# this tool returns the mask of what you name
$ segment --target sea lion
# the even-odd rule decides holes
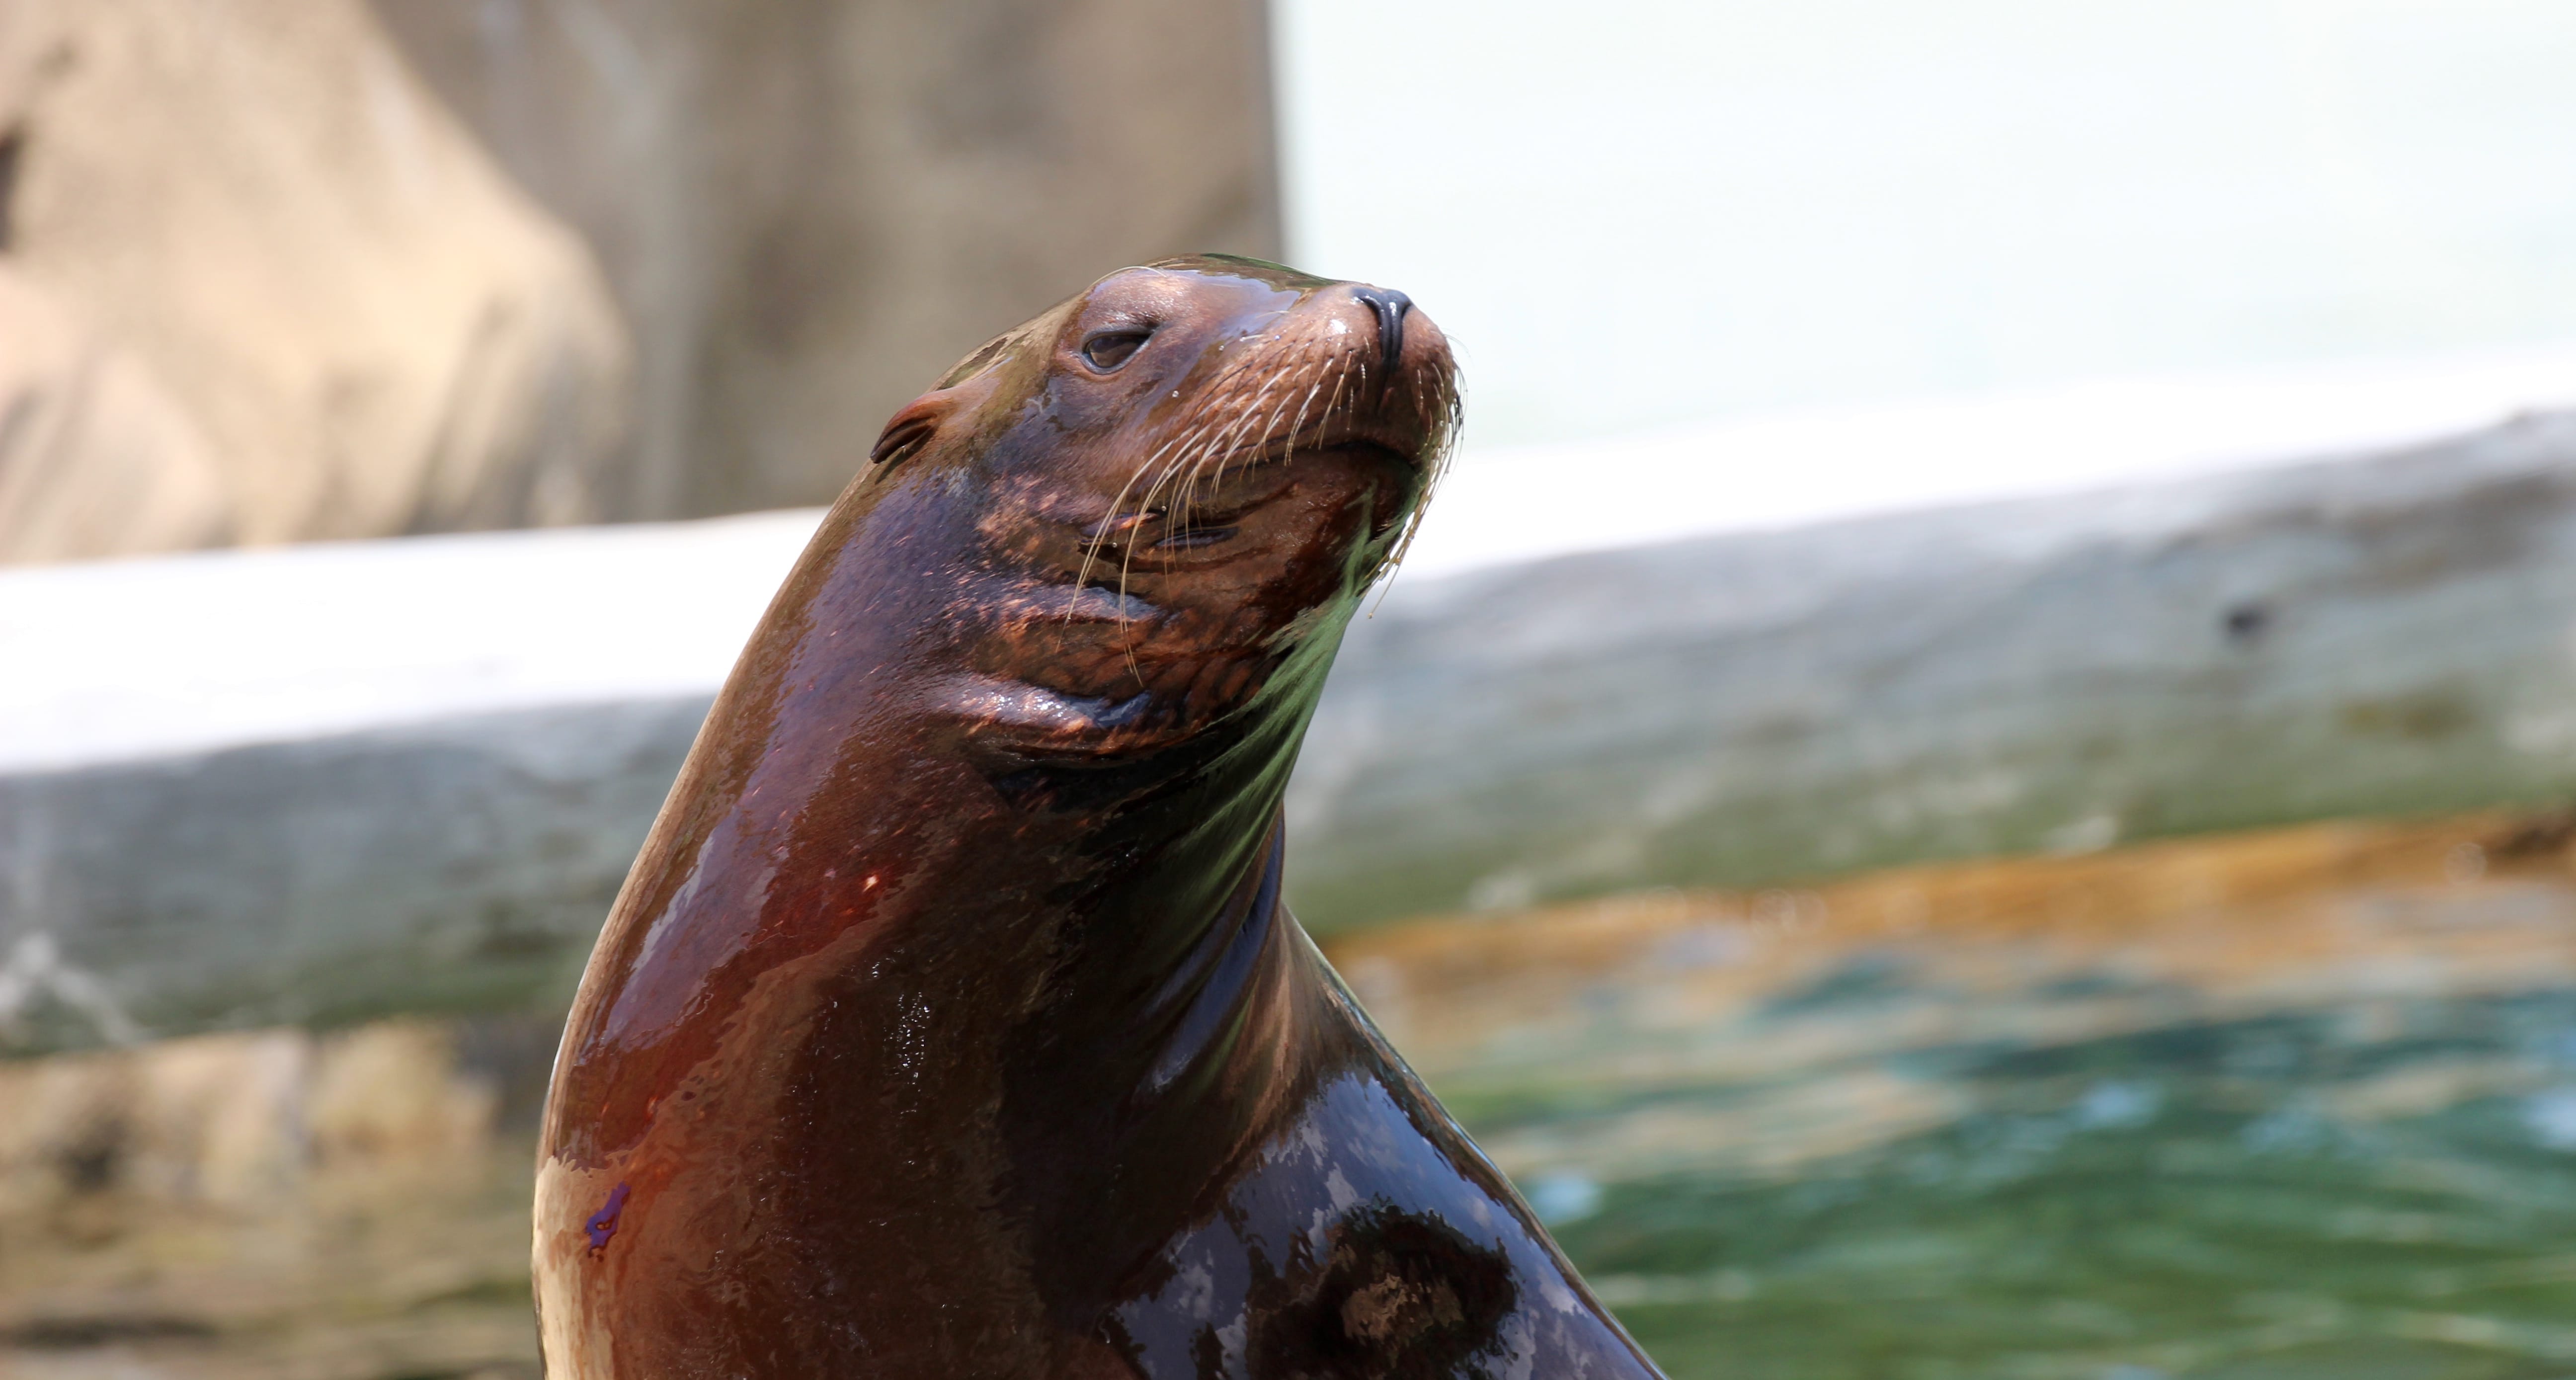
[[[1629,1377],[1655,1374],[1514,1193],[1392,1051],[1281,904],[1280,795],[1339,639],[1363,592],[1398,554],[1455,426],[1458,393],[1446,338],[1400,294],[1210,255],[1124,270],[980,349],[894,418],[770,606],[713,709],[595,947],[564,1038],[543,1127],[533,1257],[545,1355],[557,1380],[705,1377]]]

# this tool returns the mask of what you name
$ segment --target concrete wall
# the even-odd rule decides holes
[[[1933,857],[2096,848],[2124,839],[2347,815],[2433,811],[2576,796],[2576,415],[2556,414],[2397,453],[2098,494],[1991,504],[1565,558],[1403,587],[1348,640],[1291,789],[1291,897],[1309,923],[1326,931],[1424,911],[1509,906],[1646,885],[1749,885]]]
[[[591,241],[638,342],[639,411],[625,516],[662,517],[825,502],[844,485],[887,416],[973,346],[1116,267],[1179,251],[1218,250],[1277,257],[1279,239],[1262,6],[1255,0],[960,0],[932,5],[891,0],[372,0],[408,57],[524,188]]]
[[[0,911],[0,1049],[65,1047],[155,1035],[292,1022],[335,1025],[391,1013],[556,1010],[566,1004],[595,933],[706,712],[709,698],[677,698],[490,715],[77,771],[0,778]]]
[[[2125,839],[2341,815],[2396,814],[2576,798],[2576,415],[2551,415],[2400,453],[2096,495],[2036,500],[1586,555],[1439,580],[1400,579],[1376,615],[1354,626],[1290,790],[1290,900],[1316,929],[1347,930],[1393,917],[1665,885],[1755,886],[1916,859],[1998,852],[2082,852]],[[0,1048],[433,1009],[523,1009],[560,1003],[726,664],[792,555],[797,531],[785,518],[210,556],[0,575],[0,666],[31,667],[0,687]],[[157,698],[95,707],[121,647],[168,647]],[[340,603],[289,606],[256,592],[320,584],[369,616],[334,640],[309,635]],[[284,701],[335,727],[295,742],[266,710]],[[657,636],[677,588],[729,590]],[[300,630],[311,679],[348,678],[328,693],[298,681],[280,649]],[[229,743],[179,733],[206,719],[244,726]],[[154,619],[198,629],[195,642],[156,640]],[[80,734],[88,761],[56,750]]]

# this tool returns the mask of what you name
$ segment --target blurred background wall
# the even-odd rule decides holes
[[[2548,171],[2569,157],[2576,96],[2560,75],[2576,54],[2576,14],[2553,0],[2109,0],[2056,6],[2023,0],[1603,1],[1576,10],[1544,0],[1282,0],[1276,9],[1290,243],[1315,271],[1404,282],[1468,343],[1478,437],[1490,446],[1568,441],[1755,413],[2218,370],[2230,373],[2564,345],[2576,323],[2576,191]],[[1352,154],[1394,131],[1387,175],[1358,176]],[[1360,50],[1401,55],[1402,81],[1349,59]]]
[[[119,0],[105,5],[0,5],[0,264],[1,324],[0,558],[23,561],[211,545],[598,520],[611,515],[629,406],[631,340],[582,241],[527,198],[412,73],[368,12],[352,3],[199,6],[180,0]]]
[[[1264,13],[1259,3],[1126,0],[1068,5],[1006,0],[937,5],[801,0],[742,6],[625,0],[374,0],[395,45],[519,186],[593,245],[614,299],[635,331],[639,388],[619,517],[672,517],[828,502],[886,417],[976,344],[1119,265],[1197,249],[1280,256]]]
[[[0,560],[42,560],[214,545],[705,514],[827,501],[886,415],[976,343],[1118,264],[1194,249],[1279,254],[1262,12],[1252,4],[702,5],[575,0],[200,5],[154,0],[0,8],[0,406]]]

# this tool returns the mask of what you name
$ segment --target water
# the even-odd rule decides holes
[[[2264,1019],[2142,1032],[2032,1053],[1961,1051],[1959,1074],[1979,1092],[1977,1110],[1938,1130],[1816,1164],[1787,1179],[1683,1171],[1604,1186],[1597,1211],[1557,1226],[1563,1242],[1637,1334],[1675,1376],[1794,1377],[1803,1380],[1938,1380],[1967,1376],[2135,1380],[2166,1376],[2479,1380],[2576,1375],[2576,1161],[2563,1123],[2576,1083],[2531,1094],[2470,1096],[2431,1113],[2365,1122],[2336,1115],[2336,1094],[2419,1076],[2471,1088],[2475,1069],[2516,1081],[2531,1043],[2576,1029],[2576,991],[2420,1009],[2421,1026],[2391,1040],[2352,1042],[2321,1018]]]
[[[1672,1376],[1737,1380],[2540,1380],[2576,1376],[2576,882],[2560,860],[2444,881],[2441,830],[2326,836],[2310,831],[2060,862],[1933,870],[1813,893],[1826,918],[1804,929],[1762,928],[1722,899],[1665,898],[1521,926],[1458,927],[1472,947],[1441,948],[1424,934],[1339,955],[1453,1108],[1514,1176],[1595,1286]]]

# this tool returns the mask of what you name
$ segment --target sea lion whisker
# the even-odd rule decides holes
[[[1333,392],[1319,418],[1319,430],[1329,429],[1331,419],[1341,404],[1348,375],[1348,358],[1340,358],[1331,362]]]
[[[1167,440],[1134,468],[1109,506],[1113,514],[1123,510],[1136,482],[1154,470],[1157,463],[1177,450],[1186,450],[1215,423],[1211,420],[1199,422],[1194,428]],[[1164,476],[1160,476],[1148,487],[1138,506],[1149,510]],[[1089,563],[1088,557],[1078,575],[1078,579],[1087,579]],[[1220,383],[1242,370],[1236,369],[1218,377]],[[1088,555],[1096,554],[1099,542],[1095,541]]]
[[[1293,369],[1302,359],[1290,362],[1292,366],[1275,371],[1264,381],[1261,393],[1256,396],[1247,410],[1247,418],[1259,409],[1261,401],[1275,394],[1280,398],[1261,419],[1255,434],[1258,439],[1249,444],[1235,444],[1230,435],[1225,447],[1219,452],[1212,484],[1223,485],[1227,466],[1237,457],[1256,457],[1281,436],[1276,427],[1277,418],[1287,408],[1289,395],[1293,393]],[[1283,439],[1283,460],[1293,453],[1295,432],[1293,428]]]
[[[1090,570],[1109,531],[1108,523],[1124,510],[1127,496],[1134,484],[1174,442],[1168,442],[1135,468],[1109,505],[1109,518],[1104,518],[1101,533],[1085,544],[1083,560],[1077,569],[1075,584],[1087,584]],[[1120,593],[1124,594],[1123,565]],[[1139,507],[1150,506],[1150,489],[1147,502]],[[1122,543],[1122,554],[1126,549],[1126,544]]]
[[[1283,369],[1279,379],[1280,399],[1263,419],[1259,432],[1259,441],[1251,447],[1237,448],[1219,460],[1213,483],[1222,486],[1227,466],[1237,457],[1245,457],[1248,464],[1275,443],[1280,447],[1279,461],[1293,460],[1295,446],[1302,431],[1305,413],[1315,391],[1311,384],[1301,395],[1296,390],[1296,376]],[[1277,426],[1278,419],[1287,410],[1291,396],[1296,398],[1297,411],[1284,433]]]
[[[1173,462],[1175,531],[1186,531],[1193,516],[1193,499],[1189,489],[1190,478],[1209,455],[1240,430],[1244,408],[1238,399],[1232,406],[1196,434],[1193,445],[1186,454]]]
[[[1277,384],[1274,372],[1262,377],[1251,398],[1238,402],[1230,416],[1222,417],[1210,427],[1203,428],[1196,435],[1209,438],[1184,461],[1175,463],[1176,469],[1185,469],[1182,493],[1177,505],[1182,513],[1181,529],[1186,532],[1193,517],[1194,487],[1197,474],[1210,456],[1223,453],[1243,431],[1245,426],[1257,411],[1260,401]],[[1250,372],[1249,365],[1226,376],[1230,379]],[[1211,438],[1209,431],[1217,431]]]
[[[1463,392],[1453,373],[1444,375],[1438,385],[1443,403],[1438,420],[1427,434],[1423,456],[1422,479],[1398,539],[1372,577],[1380,582],[1376,602],[1371,605],[1370,617],[1383,605],[1394,579],[1419,532],[1431,499],[1446,475],[1454,455],[1454,444],[1463,414]]]
[[[1223,419],[1217,418],[1203,423],[1184,437],[1159,449],[1139,469],[1138,474],[1153,466],[1155,461],[1175,447],[1193,445]],[[1156,497],[1170,481],[1182,462],[1176,458],[1163,466],[1143,495],[1139,506],[1151,509]],[[1135,552],[1135,543],[1122,543],[1118,592],[1122,599],[1126,596]],[[1135,641],[1121,625],[1122,645],[1130,672],[1141,686],[1145,683],[1135,653]]]
[[[1185,435],[1168,441],[1132,470],[1110,506],[1113,515],[1123,510],[1127,496],[1137,480],[1153,469],[1159,458],[1189,441],[1190,437]],[[1125,665],[1140,689],[1146,687],[1128,620],[1123,615],[1118,621],[1118,642]],[[1127,606],[1135,542],[1125,541],[1119,545],[1119,573],[1117,592],[1122,610]],[[1091,566],[1098,553],[1099,541],[1095,539],[1087,548],[1084,559],[1077,571],[1077,584],[1087,583]],[[1163,481],[1163,476],[1157,476],[1138,503],[1138,507],[1148,513],[1153,512],[1153,500]]]
[[[1285,408],[1287,395],[1294,392],[1294,380],[1298,369],[1314,367],[1310,349],[1301,351],[1289,364],[1270,370],[1262,378],[1258,391],[1238,409],[1233,425],[1210,445],[1208,453],[1194,458],[1188,482],[1194,486],[1211,455],[1217,464],[1208,482],[1222,485],[1227,467],[1239,456],[1255,456],[1279,438],[1274,422]],[[1239,440],[1255,417],[1259,417],[1258,440],[1248,444]],[[1275,393],[1281,400],[1265,415],[1261,415],[1261,403]],[[1292,450],[1296,432],[1294,427],[1286,439]],[[1298,425],[1302,426],[1302,406]]]
[[[1297,414],[1290,424],[1287,441],[1283,449],[1283,461],[1293,459],[1295,440],[1304,433],[1306,413],[1322,386],[1328,367],[1322,360],[1308,361],[1311,366],[1312,379],[1299,402]]]
[[[1293,458],[1294,445],[1303,420],[1305,401],[1300,399],[1298,414],[1283,437],[1274,424],[1287,406],[1287,398],[1284,394],[1294,392],[1293,382],[1289,382],[1281,400],[1264,420],[1261,429],[1262,441],[1259,448],[1266,449],[1272,436],[1280,436],[1281,460]],[[1224,481],[1227,459],[1220,459],[1213,482],[1221,486]],[[1290,369],[1282,369],[1273,383],[1292,380],[1293,375]],[[1305,362],[1302,354],[1292,365],[1301,367]],[[1306,396],[1311,397],[1311,387]]]
[[[1274,375],[1264,380],[1260,389],[1239,412],[1235,421],[1224,433],[1211,441],[1192,461],[1181,490],[1180,508],[1182,515],[1179,530],[1186,537],[1194,528],[1200,476],[1211,459],[1217,463],[1217,483],[1221,483],[1225,461],[1235,450],[1237,438],[1243,435],[1259,412],[1260,405],[1276,388],[1278,378]],[[1265,418],[1263,434],[1267,434]]]
[[[1165,454],[1177,451],[1163,467],[1147,490],[1144,501],[1149,506],[1160,492],[1174,481],[1215,431],[1230,420],[1222,414],[1207,416],[1172,446],[1157,452],[1156,460]],[[1166,506],[1177,507],[1177,502]]]
[[[1124,504],[1135,480],[1141,478],[1159,461],[1176,450],[1185,450],[1222,421],[1222,417],[1214,414],[1226,399],[1226,392],[1237,379],[1251,372],[1253,364],[1246,362],[1230,364],[1214,378],[1201,385],[1216,395],[1190,429],[1167,441],[1139,464],[1113,503],[1113,509]],[[1154,489],[1149,487],[1144,503],[1150,504]]]

